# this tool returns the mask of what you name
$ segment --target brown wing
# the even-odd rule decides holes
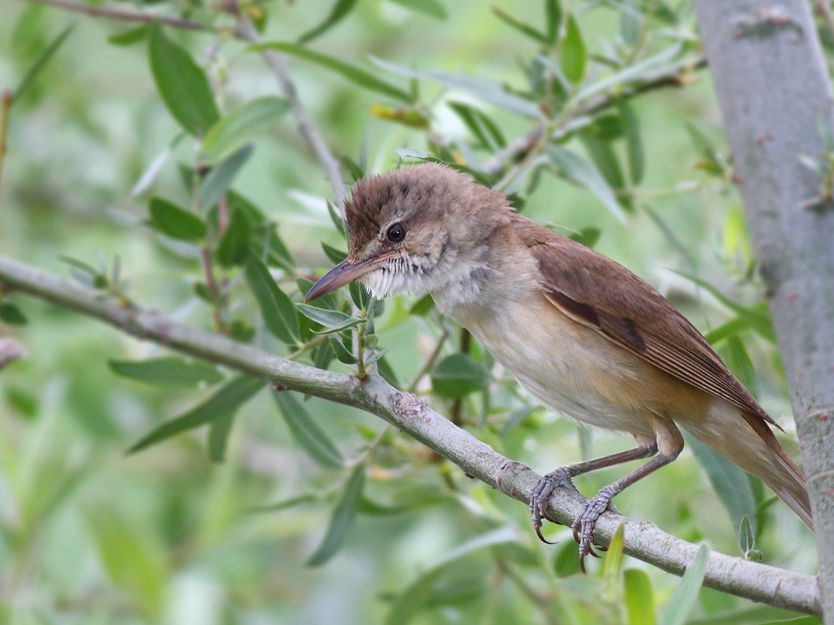
[[[542,278],[542,292],[551,303],[574,320],[594,329],[604,336],[676,378],[701,390],[723,399],[740,408],[747,418],[754,416],[776,425],[728,369],[701,334],[677,309],[648,284],[625,267],[572,240],[552,232],[520,216],[516,216],[514,225],[516,231],[538,261]]]

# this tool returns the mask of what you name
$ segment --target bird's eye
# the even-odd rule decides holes
[[[398,222],[391,225],[388,229],[386,233],[387,238],[390,242],[397,243],[401,242],[405,238],[406,232],[406,228],[404,224],[400,222]]]

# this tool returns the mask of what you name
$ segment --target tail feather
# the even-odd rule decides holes
[[[759,478],[785,502],[809,528],[813,530],[813,522],[809,498],[805,486],[805,476],[783,449],[768,425],[759,415],[745,413],[727,402],[716,402],[705,419],[697,423],[686,423],[684,427],[700,440],[713,448],[744,470]]]

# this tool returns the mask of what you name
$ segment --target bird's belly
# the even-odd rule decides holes
[[[640,358],[614,344],[594,331],[571,320],[545,302],[541,305],[535,300],[527,303],[508,303],[500,317],[495,315],[464,314],[460,320],[501,364],[526,388],[543,403],[561,413],[586,423],[603,428],[628,432],[637,435],[651,435],[651,430],[643,415],[647,398],[641,391],[641,386],[652,373]]]

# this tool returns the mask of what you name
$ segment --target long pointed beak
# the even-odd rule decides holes
[[[350,262],[346,259],[335,266],[317,281],[306,294],[304,300],[308,302],[334,291],[341,287],[354,281],[376,268],[386,258],[382,257],[376,257],[353,263]]]

